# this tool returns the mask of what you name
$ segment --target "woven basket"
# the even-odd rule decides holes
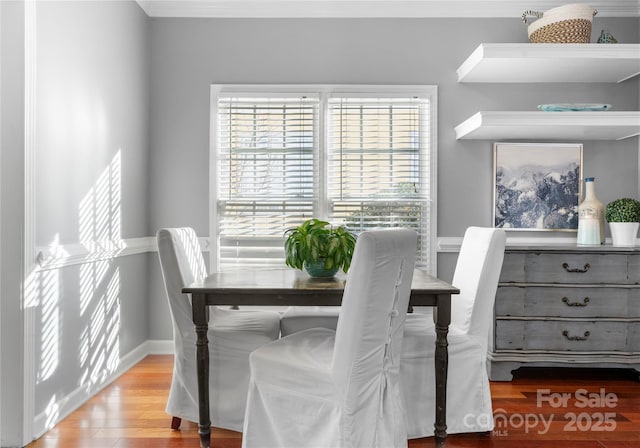
[[[532,43],[589,43],[591,38],[592,18],[597,14],[596,10],[586,5],[578,4],[571,4],[551,9],[544,13],[533,11],[526,11],[522,17],[523,22],[528,25],[528,32],[529,38]],[[529,24],[528,19],[531,15],[537,19]]]

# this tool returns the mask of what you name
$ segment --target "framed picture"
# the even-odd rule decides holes
[[[494,143],[494,226],[508,230],[536,230],[577,231],[578,223],[578,205],[581,192],[582,178],[582,144],[548,143]]]

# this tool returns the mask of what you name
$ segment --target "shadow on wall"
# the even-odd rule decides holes
[[[77,319],[78,342],[75,351],[80,372],[80,380],[72,394],[79,392],[90,395],[102,386],[117,369],[120,361],[119,333],[121,326],[120,285],[120,273],[112,258],[121,251],[121,151],[119,150],[81,201],[78,209],[80,246],[88,253],[87,261],[79,266],[78,285],[65,285],[63,279],[69,278],[58,265],[35,270],[28,278],[25,290],[25,303],[34,310],[40,330],[36,346],[36,386],[65,373],[58,370],[62,361],[62,322]],[[68,398],[68,392],[53,393],[48,399],[44,415],[39,415],[45,430],[50,429],[61,417],[60,413]],[[57,257],[66,258],[69,254],[61,253],[58,234],[48,247]],[[63,310],[72,311],[72,316],[63,316]],[[71,354],[75,350],[65,350]]]

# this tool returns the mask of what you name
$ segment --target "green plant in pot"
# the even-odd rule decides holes
[[[614,246],[635,246],[636,242],[636,237],[640,223],[640,201],[630,198],[620,198],[608,203],[605,208],[605,218],[609,224],[612,238],[612,242]]]
[[[346,273],[350,266],[355,246],[356,238],[343,226],[333,227],[328,222],[313,218],[305,221],[299,226],[290,228],[285,231],[285,261],[287,266],[297,269],[305,270],[313,277],[333,277],[340,268]]]

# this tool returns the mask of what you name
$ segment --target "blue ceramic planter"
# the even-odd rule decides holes
[[[326,269],[324,266],[325,260],[319,260],[310,262],[304,261],[303,266],[307,272],[311,277],[318,278],[330,278],[334,276],[337,272],[339,268]]]

